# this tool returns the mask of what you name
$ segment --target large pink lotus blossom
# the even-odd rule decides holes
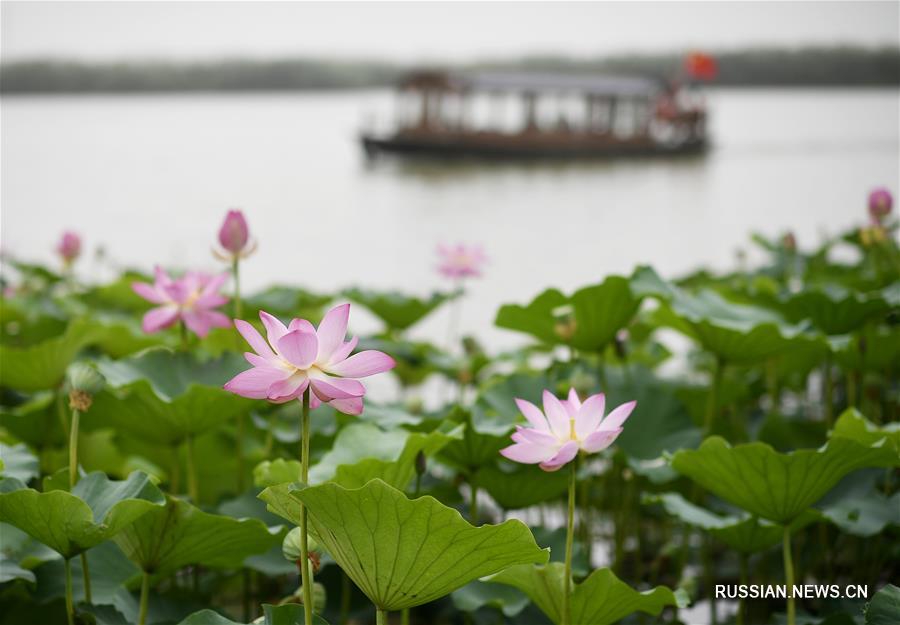
[[[72,231],[65,231],[62,236],[56,247],[56,251],[62,258],[65,264],[69,265],[75,261],[80,254],[81,250],[81,240],[79,235]]]
[[[214,254],[220,259],[232,262],[238,259],[245,258],[254,252],[256,247],[255,242],[250,243],[250,235],[247,222],[241,210],[229,210],[219,230],[218,239],[222,251],[213,250]]]
[[[481,276],[482,268],[487,261],[487,257],[480,246],[467,246],[461,243],[453,246],[438,245],[437,250],[440,260],[437,270],[446,277],[457,279]]]
[[[313,409],[324,402],[347,414],[357,415],[362,412],[365,387],[357,378],[366,377],[392,369],[396,364],[393,358],[379,351],[366,350],[350,356],[358,341],[357,337],[345,342],[350,308],[348,303],[333,308],[324,316],[317,329],[307,320],[295,319],[287,326],[267,312],[260,311],[260,318],[267,332],[267,340],[248,322],[235,319],[235,326],[256,353],[245,352],[246,359],[254,367],[239,374],[224,385],[225,389],[245,397],[281,403],[300,398],[307,388],[311,388],[310,404]]]
[[[142,327],[145,332],[152,333],[171,326],[180,320],[192,331],[202,338],[214,327],[230,327],[230,320],[226,315],[213,309],[226,303],[229,299],[218,292],[228,276],[227,272],[213,276],[198,272],[188,272],[175,281],[160,267],[155,268],[155,284],[136,282],[132,284],[133,290],[143,298],[159,306],[148,311],[143,318]]]
[[[628,402],[617,407],[604,417],[605,405],[605,395],[601,393],[589,397],[582,403],[574,389],[571,389],[567,400],[560,400],[546,389],[543,394],[544,412],[530,402],[520,399],[515,400],[521,412],[529,422],[531,427],[517,426],[517,431],[511,435],[514,444],[501,450],[501,454],[514,461],[529,464],[539,464],[544,471],[555,471],[574,459],[579,452],[596,453],[610,446],[622,431],[622,426],[635,407],[636,401]]]
[[[868,210],[873,223],[880,224],[886,216],[890,214],[893,204],[893,198],[888,188],[875,188],[869,195],[868,204]]]

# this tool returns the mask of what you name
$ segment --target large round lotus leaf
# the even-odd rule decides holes
[[[403,294],[397,291],[379,292],[357,288],[345,290],[344,294],[348,299],[365,307],[382,321],[389,330],[403,331],[414,325],[445,302],[458,296],[458,293],[442,293],[436,292],[427,298],[420,298]]]
[[[683,591],[673,592],[662,585],[648,591],[638,592],[617,578],[609,568],[595,570],[583,583],[574,584],[571,601],[571,620],[572,624],[609,625],[637,611],[658,615],[666,605],[684,607],[687,603],[687,598]],[[523,565],[513,566],[484,580],[510,585],[522,591],[555,623],[560,623],[563,601],[565,567],[563,563],[554,562],[546,565]]]
[[[786,296],[778,303],[778,307],[789,321],[794,323],[809,319],[816,328],[829,335],[846,334],[855,331],[869,320],[885,314],[891,307],[880,293],[864,294],[833,285],[816,290],[805,290]]]
[[[826,446],[819,449],[802,449],[786,454],[778,453],[769,445],[757,442],[733,447],[721,437],[710,437],[696,450],[681,450],[674,455],[672,462],[673,467],[719,497],[751,513],[780,524],[790,523],[820,499],[846,475],[860,468],[900,466],[895,449],[882,444],[867,446],[846,438],[832,438]]]
[[[900,620],[900,588],[892,584],[888,584],[879,590],[865,608],[865,625],[896,625]]]
[[[762,551],[774,547],[782,542],[784,533],[782,526],[746,514],[740,515],[720,515],[691,503],[678,493],[663,493],[644,497],[643,503],[660,503],[668,514],[689,525],[703,529],[737,551],[750,554]],[[814,510],[807,510],[791,523],[791,533],[797,532],[822,517]]]
[[[88,475],[78,482],[71,493],[61,490],[42,493],[25,487],[12,477],[0,481],[0,521],[13,525],[54,550],[66,558],[70,558],[112,537],[149,512],[163,509],[164,497],[145,473],[134,472],[125,481],[110,481],[103,473],[96,472]]]
[[[219,568],[238,568],[248,556],[264,552],[281,542],[279,528],[270,529],[259,519],[239,519],[206,513],[184,501],[169,496],[166,505],[153,510],[116,536],[116,542],[129,559],[145,571],[155,575],[164,576],[190,564]]]
[[[299,524],[301,502],[307,506],[312,532],[317,540],[372,602],[382,610],[397,610],[423,604],[444,596],[473,580],[517,564],[546,562],[549,554],[538,547],[529,529],[518,520],[509,520],[499,525],[472,526],[455,510],[428,496],[410,500],[401,492],[378,480],[373,480],[360,489],[349,490],[332,483],[301,489],[283,485],[268,488],[260,496],[276,514]]]
[[[529,334],[549,345],[569,345],[578,349],[593,352],[600,352],[613,340],[617,332],[628,324],[637,312],[642,298],[633,292],[628,279],[617,276],[610,276],[600,284],[579,289],[569,298],[556,289],[547,289],[526,306],[508,304],[501,307],[494,322],[497,326]]]
[[[78,319],[70,322],[63,334],[24,348],[15,348],[0,344],[0,386],[11,388],[21,391],[34,391],[55,388],[62,382],[66,369],[80,350],[94,340],[99,328],[87,319]]]
[[[232,419],[252,406],[251,401],[224,390],[221,385],[248,366],[235,354],[207,361],[201,361],[186,353],[174,352],[164,348],[154,348],[130,358],[117,361],[102,360],[98,362],[98,370],[104,375],[111,390],[97,395],[88,415],[91,423],[114,426],[132,435],[163,444],[172,444],[184,439],[188,434],[200,434]]]

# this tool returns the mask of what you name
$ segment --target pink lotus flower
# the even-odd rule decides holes
[[[601,393],[588,397],[582,404],[575,390],[571,389],[567,400],[560,400],[546,389],[543,394],[544,413],[532,403],[518,398],[515,402],[532,427],[517,426],[517,431],[511,435],[514,444],[501,450],[501,454],[513,461],[529,464],[539,464],[544,471],[555,471],[574,459],[579,452],[596,453],[610,446],[622,431],[622,425],[634,409],[636,400],[618,406],[604,418],[605,404],[605,395]]]
[[[480,246],[467,246],[462,243],[451,247],[440,245],[436,248],[440,259],[438,271],[446,277],[457,279],[472,277],[477,277],[481,275],[482,267],[488,259]]]
[[[885,217],[891,212],[893,204],[893,198],[888,188],[875,188],[869,195],[868,210],[873,223],[880,224]]]
[[[249,244],[249,227],[241,210],[229,210],[220,228],[218,235],[218,240],[225,253],[224,254],[214,250],[214,254],[221,259],[231,261],[249,256],[255,249],[255,244]]]
[[[287,327],[275,317],[260,310],[260,318],[267,332],[267,340],[248,322],[235,319],[235,326],[255,352],[244,355],[253,368],[239,374],[224,385],[225,389],[245,397],[281,403],[300,398],[307,388],[311,388],[310,405],[313,409],[324,402],[347,414],[357,415],[362,413],[365,387],[357,378],[366,377],[392,369],[396,363],[391,357],[379,351],[369,350],[350,355],[359,340],[355,338],[345,342],[350,308],[349,303],[332,308],[323,318],[317,329],[307,320],[294,318]]]
[[[228,277],[227,273],[211,276],[197,272],[189,272],[175,281],[160,267],[155,268],[155,284],[136,282],[132,284],[133,290],[143,298],[159,306],[148,311],[143,318],[142,327],[145,332],[152,333],[171,326],[180,320],[192,331],[202,338],[214,327],[230,327],[230,320],[226,315],[213,309],[226,303],[229,299],[217,292]]]
[[[81,240],[79,235],[72,231],[65,231],[62,236],[56,247],[56,251],[67,265],[72,263],[80,255],[81,247]]]

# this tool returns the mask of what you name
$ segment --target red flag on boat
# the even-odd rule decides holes
[[[707,54],[698,52],[694,52],[686,56],[684,70],[691,79],[708,81],[716,78],[718,71],[718,65],[716,60],[711,56]]]

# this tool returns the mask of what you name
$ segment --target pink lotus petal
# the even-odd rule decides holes
[[[584,439],[598,428],[603,418],[605,407],[605,395],[601,393],[587,398],[575,416],[575,426],[576,436],[580,439]]]
[[[243,250],[247,243],[249,238],[249,231],[247,223],[242,211],[238,210],[229,210],[220,228],[218,235],[218,239],[221,246],[233,255],[239,254]]]
[[[260,356],[255,353],[249,352],[244,352],[244,356],[248,363],[255,367],[271,367],[273,366],[272,362]]]
[[[267,332],[267,338],[268,342],[271,346],[276,347],[279,339],[287,334],[288,330],[281,321],[272,315],[264,311],[260,311],[259,314],[261,320]]]
[[[513,461],[528,464],[536,464],[547,460],[553,457],[556,453],[556,448],[545,447],[531,443],[517,443],[500,450],[500,454]]]
[[[517,431],[510,436],[514,442],[528,442],[547,447],[558,447],[559,443],[558,439],[550,433],[531,428],[525,428],[517,425]]]
[[[299,330],[295,330],[286,334],[277,341],[277,349],[279,354],[299,369],[307,369],[314,363],[318,349],[318,341],[315,333],[305,332]]]
[[[311,380],[313,392],[323,401],[327,402],[333,399],[345,399],[353,397],[362,397],[365,393],[365,388],[362,383],[356,380],[347,378],[338,378],[319,373]]]
[[[234,324],[237,329],[254,351],[260,356],[267,359],[275,359],[275,354],[261,335],[251,324],[243,320],[235,320]]]
[[[138,295],[149,302],[157,304],[163,304],[168,303],[168,299],[158,292],[154,287],[149,284],[140,282],[134,282],[132,285],[132,290]]]
[[[566,409],[570,419],[574,418],[578,410],[581,406],[581,401],[575,389],[571,388],[566,400],[560,401]]]
[[[142,328],[145,333],[153,333],[171,326],[177,321],[179,316],[177,308],[168,305],[151,309],[144,316],[142,320]]]
[[[228,272],[224,272],[205,280],[201,293],[202,296],[208,296],[216,293],[224,284],[227,280],[229,276]]]
[[[600,424],[599,429],[603,431],[607,431],[619,429],[632,412],[636,405],[636,401],[630,401],[619,406],[610,412]]]
[[[344,343],[333,352],[328,365],[339,363],[346,359],[356,347],[358,343],[358,337],[354,337]]]
[[[231,322],[227,316],[217,311],[206,310],[182,311],[181,316],[186,326],[192,331],[202,338],[206,336],[211,328],[218,327],[224,328],[230,326]]]
[[[588,453],[596,453],[610,446],[622,431],[622,427],[614,430],[599,430],[589,435],[582,444],[584,451]]]
[[[363,401],[362,397],[349,397],[351,398],[339,399],[333,399],[327,403],[340,412],[349,415],[360,415],[363,411]]]
[[[213,308],[221,306],[227,303],[229,299],[225,296],[217,293],[211,293],[209,294],[201,295],[194,301],[194,308]]]
[[[268,388],[267,397],[272,401],[282,403],[299,397],[306,389],[309,385],[309,380],[304,372],[297,372],[284,379],[275,382]]]
[[[578,441],[570,440],[562,446],[556,454],[551,458],[540,464],[540,468],[546,471],[551,472],[557,470],[575,458],[579,449]]]
[[[350,304],[343,304],[333,308],[327,312],[320,323],[317,331],[319,347],[317,362],[325,363],[329,362],[334,351],[342,345],[347,332]]]
[[[520,411],[526,419],[537,431],[550,432],[550,428],[546,418],[539,408],[530,402],[519,398],[515,398],[515,402]]]
[[[287,377],[288,373],[272,368],[257,367],[241,372],[224,385],[225,389],[247,398],[258,399],[266,399],[268,396],[268,389],[275,383]]]
[[[328,366],[329,372],[345,377],[352,378],[359,378],[374,375],[391,369],[397,365],[394,359],[380,351],[374,350],[366,350],[352,356],[340,362]]]
[[[288,327],[288,331],[293,331],[300,330],[300,331],[316,333],[316,330],[312,323],[305,319],[295,318],[290,323]]]
[[[544,410],[552,432],[558,437],[562,439],[569,439],[571,430],[570,419],[566,410],[558,398],[549,391],[544,389],[543,396],[543,402]]]

